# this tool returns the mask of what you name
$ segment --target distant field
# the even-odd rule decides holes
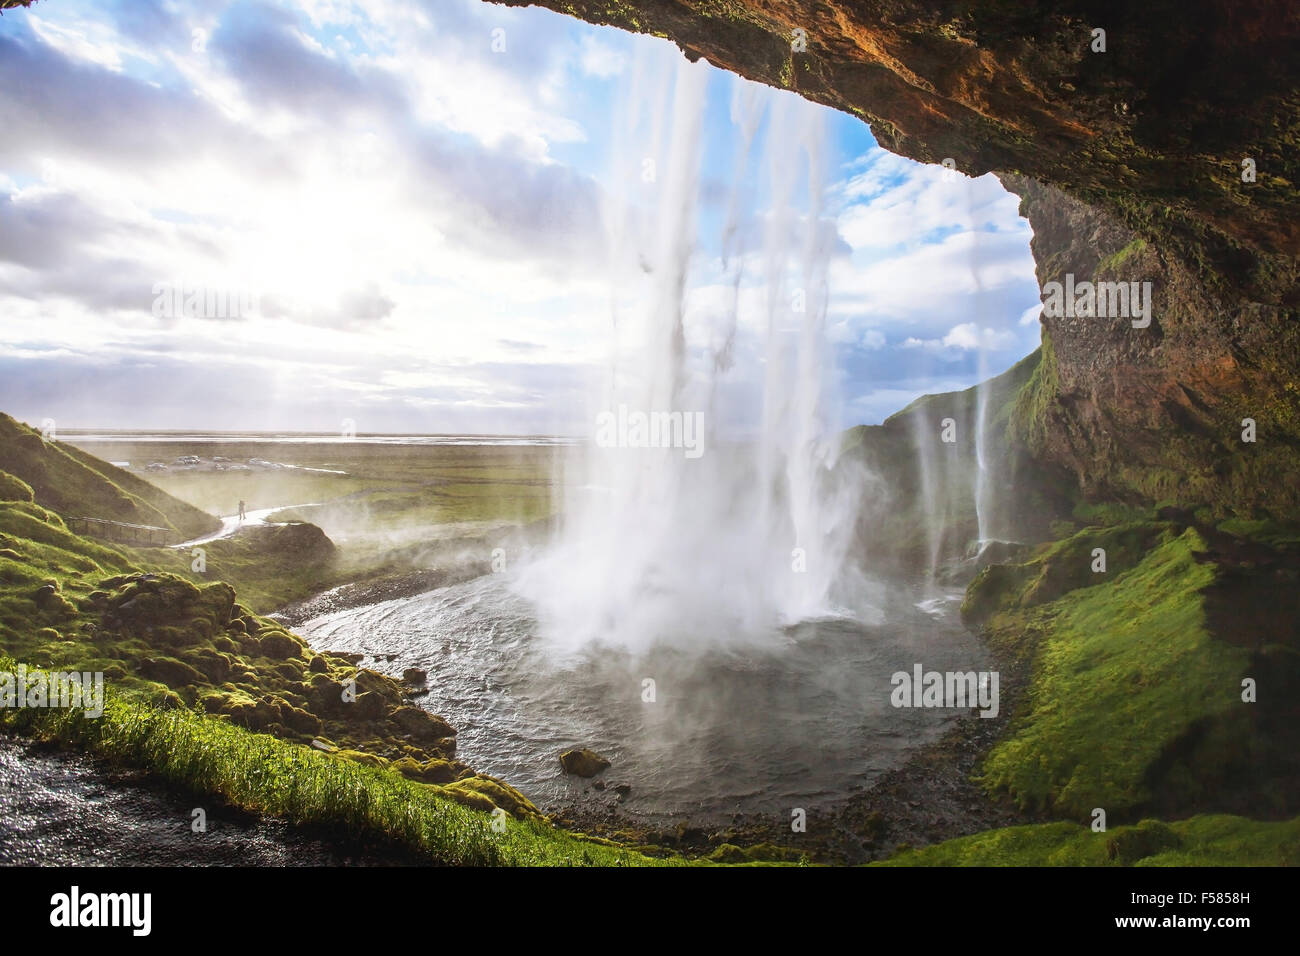
[[[542,445],[413,445],[362,443],[163,441],[101,440],[78,442],[75,437],[67,440],[106,460],[131,463],[129,470],[182,500],[215,515],[233,515],[242,499],[248,510],[290,509],[272,520],[300,519],[320,525],[336,542],[361,544],[420,534],[456,533],[456,528],[525,523],[551,516],[557,499],[554,476],[570,448]],[[188,456],[200,458],[198,466],[177,465],[175,460]],[[163,463],[167,468],[149,470],[151,463]],[[226,459],[218,471],[214,458]],[[279,467],[249,463],[256,459]]]

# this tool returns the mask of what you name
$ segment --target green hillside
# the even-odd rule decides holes
[[[24,481],[33,491],[36,503],[65,517],[89,517],[172,529],[181,538],[191,538],[220,529],[220,520],[171,496],[144,480],[68,444],[55,441],[47,442],[40,433],[5,414],[0,414],[0,469]]]

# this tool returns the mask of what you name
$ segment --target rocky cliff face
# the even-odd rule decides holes
[[[672,38],[686,54],[864,118],[883,147],[925,163],[950,159],[969,176],[994,171],[1017,194],[1036,234],[1033,246],[1040,280],[1152,282],[1152,321],[1138,329],[1126,318],[1044,316],[1044,356],[1020,409],[1019,433],[1047,466],[1067,469],[1087,497],[1207,506],[1212,512],[1300,516],[1300,321],[1296,255],[1300,245],[1300,59],[1292,55],[1300,32],[1300,9],[1286,0],[1119,3],[1106,0],[1049,0],[1031,5],[998,0],[841,2],[825,0],[541,0],[540,4],[587,20]],[[1255,420],[1255,443],[1241,440],[1246,417]],[[498,0],[528,6],[535,0]]]
[[[1043,314],[1044,357],[1038,395],[1027,396],[1020,431],[1035,456],[1071,471],[1086,499],[1205,506],[1214,515],[1240,514],[1294,517],[1300,514],[1300,326],[1295,311],[1224,290],[1225,274],[1188,261],[1166,237],[1130,227],[1103,207],[1090,205],[1055,188],[1014,175],[1002,175],[1005,185],[1022,196],[1022,211],[1035,227],[1032,245],[1040,286],[1077,280],[1151,283],[1152,317],[1148,328],[1136,328],[1130,319]],[[1256,441],[1242,440],[1252,421]]]

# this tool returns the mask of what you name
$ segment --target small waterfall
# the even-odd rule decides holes
[[[975,318],[977,349],[977,383],[975,390],[974,452],[975,460],[973,496],[977,527],[977,538],[973,551],[977,558],[993,537],[993,486],[987,439],[988,419],[988,404],[990,385],[987,353],[988,347],[985,337],[981,311],[984,289],[977,252],[978,241],[971,241],[971,270],[975,291],[974,300],[976,304]],[[974,206],[974,179],[967,179],[968,196]],[[975,240],[979,237],[978,223],[973,222]]]
[[[918,520],[925,533],[928,552],[928,573],[932,578],[937,573],[943,556],[944,530],[948,520],[948,487],[946,462],[938,456],[947,447],[940,443],[940,423],[924,413],[910,417],[911,435],[920,481],[920,486],[917,498],[922,512]]]
[[[985,348],[982,339],[978,351],[978,383],[976,387],[975,422],[975,436],[974,447],[976,463],[973,494],[977,523],[976,553],[982,550],[990,539],[991,503],[989,496],[992,489],[989,479],[989,466],[986,443],[988,394],[989,388]]]
[[[596,641],[641,648],[664,642],[699,646],[782,638],[780,629],[796,621],[842,612],[849,595],[841,587],[864,481],[837,463],[841,425],[825,323],[829,294],[828,267],[837,231],[823,219],[824,122],[818,108],[791,94],[755,86],[733,77],[730,193],[703,212],[700,199],[706,147],[702,129],[710,72],[705,63],[688,63],[675,49],[655,45],[640,56],[622,110],[614,182],[630,186],[609,208],[610,356],[592,403],[593,438],[567,500],[557,540],[521,572],[515,586],[536,605],[543,635],[575,647]],[[738,427],[737,408],[761,408],[757,426]],[[761,375],[759,395],[743,387]]]

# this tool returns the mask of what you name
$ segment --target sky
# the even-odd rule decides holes
[[[345,419],[363,433],[583,434],[591,418],[592,384],[609,362],[612,321],[630,292],[614,257],[644,246],[678,209],[671,191],[672,134],[699,122],[698,181],[689,188],[691,257],[681,304],[688,330],[708,327],[739,267],[738,330],[725,381],[736,421],[757,415],[765,359],[763,232],[783,218],[776,168],[802,162],[790,204],[809,235],[825,235],[827,375],[833,382],[839,426],[879,422],[920,395],[966,387],[1009,366],[1039,345],[1039,304],[1027,224],[1000,183],[915,163],[879,149],[863,122],[702,64],[691,67],[669,42],[595,26],[537,8],[510,9],[474,0],[50,0],[0,16],[0,409],[35,425],[52,418],[60,428],[336,431]]]

